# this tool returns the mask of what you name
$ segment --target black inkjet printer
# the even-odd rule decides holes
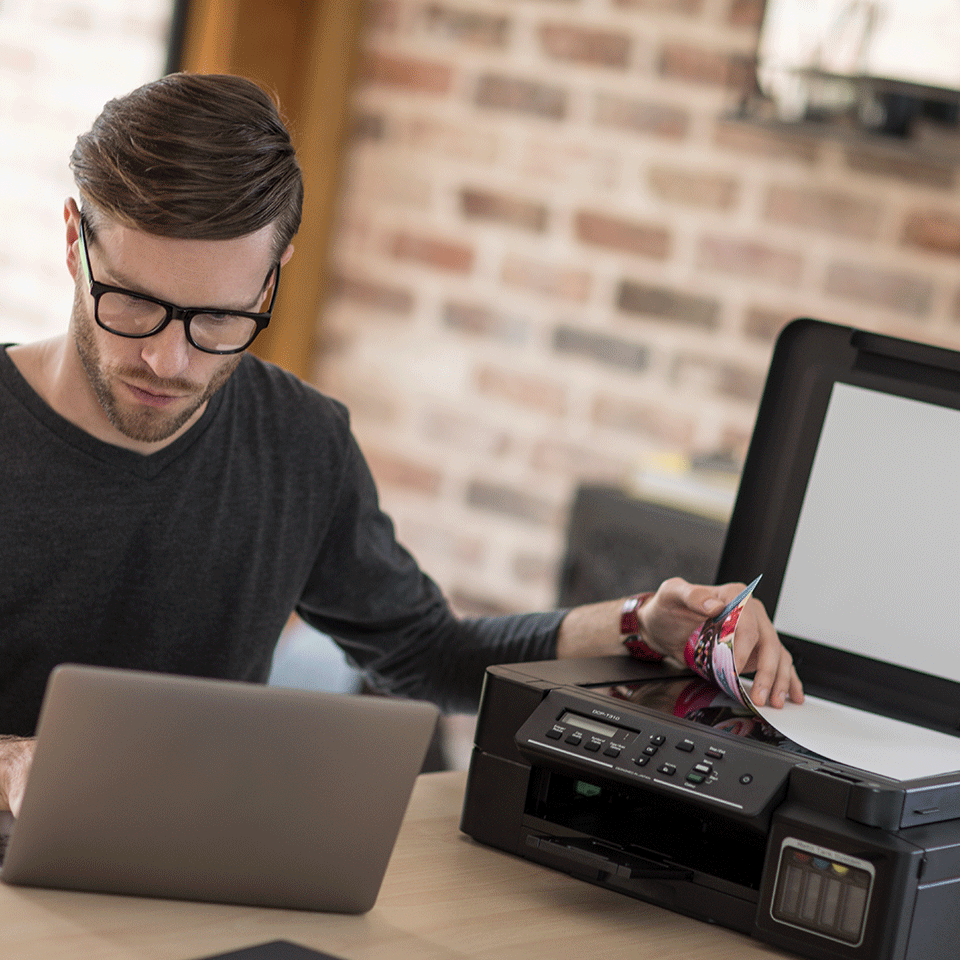
[[[684,670],[616,657],[497,666],[487,670],[460,829],[480,841],[628,895],[737,930],[801,956],[837,960],[953,960],[960,956],[960,353],[812,320],[789,324],[778,338],[718,570],[717,582],[761,580],[756,591],[796,661],[808,694],[957,737],[957,765],[911,780],[873,773],[812,754]]]

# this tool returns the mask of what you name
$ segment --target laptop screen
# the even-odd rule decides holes
[[[773,617],[777,630],[862,656],[960,682],[960,642],[956,641],[960,594],[960,410],[838,382],[833,385]]]

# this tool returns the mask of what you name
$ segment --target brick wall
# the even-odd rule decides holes
[[[903,151],[771,132],[722,119],[729,114],[756,43],[761,3],[743,0],[384,0],[370,6],[334,260],[336,284],[321,320],[317,382],[346,402],[401,536],[462,610],[523,610],[553,603],[567,509],[575,486],[585,480],[621,482],[642,454],[661,451],[744,454],[775,335],[786,320],[802,314],[960,348],[960,198],[955,167]]]
[[[64,261],[63,200],[76,192],[67,163],[77,135],[87,129],[106,101],[162,74],[165,65],[172,0],[0,0],[0,115],[4,124],[0,149],[0,342],[21,342],[61,333],[68,321],[73,289]]]

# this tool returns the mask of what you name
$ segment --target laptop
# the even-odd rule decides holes
[[[412,790],[437,723],[438,708],[418,701],[317,692],[101,667],[61,665],[50,676],[39,721],[35,756],[19,816],[14,823],[0,878],[10,884],[344,913],[365,913],[376,900]]]

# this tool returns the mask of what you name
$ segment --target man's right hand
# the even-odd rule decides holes
[[[33,757],[35,745],[35,739],[7,736],[1,736],[0,741],[0,810],[5,809],[10,810],[14,817],[18,816]]]

